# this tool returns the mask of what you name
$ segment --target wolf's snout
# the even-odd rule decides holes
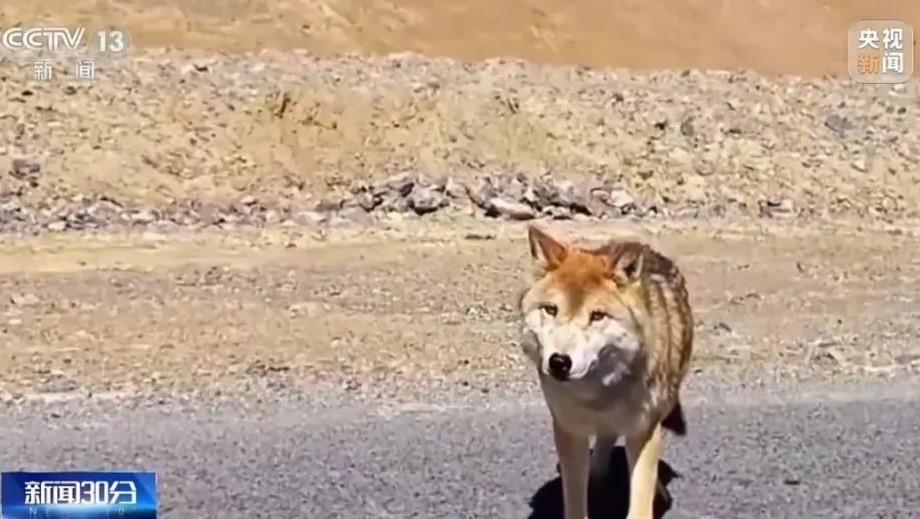
[[[558,380],[563,381],[568,379],[572,365],[572,359],[567,355],[558,353],[554,353],[549,357],[548,362],[549,374]]]

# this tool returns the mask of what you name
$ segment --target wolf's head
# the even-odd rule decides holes
[[[645,246],[637,243],[615,244],[592,250],[578,248],[558,241],[532,225],[528,230],[530,252],[538,266],[537,279],[521,297],[520,308],[523,319],[522,349],[543,374],[561,381],[582,379],[593,373],[600,374],[604,383],[610,384],[628,372],[642,352],[643,338],[641,323],[645,321],[642,283]]]

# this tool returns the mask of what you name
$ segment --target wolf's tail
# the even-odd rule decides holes
[[[678,400],[669,413],[661,422],[662,426],[679,436],[685,436],[687,432],[687,425],[680,401]]]

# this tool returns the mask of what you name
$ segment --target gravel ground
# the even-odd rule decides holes
[[[77,398],[90,393],[131,394],[186,392],[254,381],[258,384],[326,382],[351,389],[438,379],[451,384],[488,388],[492,382],[529,376],[517,349],[513,300],[528,278],[529,260],[523,223],[469,222],[465,225],[403,223],[402,228],[338,228],[320,236],[286,228],[271,230],[38,236],[12,240],[1,249],[5,257],[0,286],[0,374],[6,400]],[[678,259],[689,280],[698,320],[697,369],[749,374],[785,373],[789,376],[911,372],[919,368],[917,301],[920,261],[902,243],[917,237],[900,231],[766,227],[628,224],[624,222],[555,222],[553,232],[593,240],[627,235],[646,240]]]

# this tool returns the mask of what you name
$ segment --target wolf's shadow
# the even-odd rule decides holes
[[[608,467],[607,476],[604,480],[591,481],[589,491],[589,519],[625,519],[628,513],[628,489],[629,485],[628,466],[624,448],[618,445],[612,452]],[[557,476],[540,487],[530,499],[531,513],[527,519],[563,519],[563,511],[561,478]],[[679,475],[672,467],[662,460],[659,464],[658,476],[665,488]],[[656,495],[653,515],[657,519],[662,519],[672,504],[670,496]]]

